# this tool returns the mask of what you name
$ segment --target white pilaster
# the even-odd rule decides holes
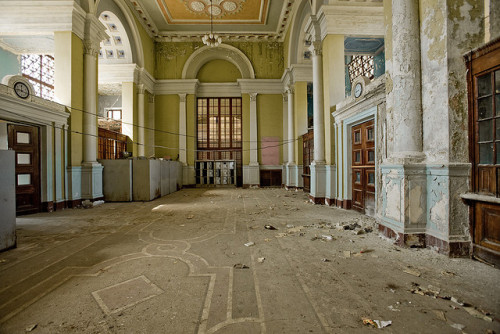
[[[186,102],[186,98],[187,94],[179,94],[179,160],[185,167],[187,164],[187,151],[186,153],[187,146],[186,133],[187,135],[186,113],[187,109]]]
[[[257,116],[257,93],[250,93],[250,151],[250,165],[257,166],[259,165],[258,160],[258,152],[257,133],[258,129]]]
[[[146,144],[145,137],[145,119],[144,98],[145,88],[143,84],[139,84],[137,87],[138,101],[138,147],[138,156],[145,156],[145,148]]]
[[[148,139],[147,156],[152,157],[150,156],[155,156],[155,130],[154,132],[155,126],[155,97],[156,96],[151,93],[149,95],[148,103],[149,101],[148,123]]]
[[[256,186],[260,185],[260,172],[258,158],[258,146],[257,137],[258,133],[257,112],[257,93],[249,93],[250,99],[250,146],[250,160],[249,165],[243,166],[243,181],[244,185],[249,186]]]
[[[284,169],[283,176],[287,175],[286,174],[285,169],[286,164],[288,161],[289,157],[287,149],[284,149],[288,147],[285,143],[286,140],[288,140],[288,95],[285,91],[285,93],[282,93],[283,101],[283,109],[282,113],[283,121],[283,126],[282,128],[283,134],[282,138],[283,142],[282,159],[283,163],[283,171]],[[286,177],[283,182],[283,184],[286,184]]]

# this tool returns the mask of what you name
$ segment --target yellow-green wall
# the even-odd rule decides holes
[[[241,74],[239,70],[235,65],[228,61],[224,60],[217,59],[209,62],[202,66],[199,71],[197,77],[200,82],[212,83],[235,82],[239,79],[241,79]]]
[[[257,109],[259,150],[258,155],[258,159],[262,164],[262,137],[279,137],[279,141],[283,141],[283,100],[282,95],[263,95],[259,94],[257,97]],[[283,146],[279,145],[279,164],[283,163],[282,158]]]
[[[145,30],[138,20],[134,15],[136,25],[138,29],[140,37],[142,44],[143,51],[144,67],[150,74],[153,74],[155,70],[155,44],[152,38],[151,39]]]
[[[295,111],[294,116],[294,127],[296,139],[307,133],[308,129],[307,118],[307,82],[296,82],[294,86],[295,87],[294,100],[294,107]],[[302,146],[301,141],[296,141],[295,149],[295,153],[297,158],[297,162],[299,165],[302,164],[303,159],[302,154]]]
[[[162,157],[169,156],[175,160],[179,152],[178,147],[178,141],[179,107],[179,97],[176,93],[175,95],[156,95],[155,100],[155,127],[157,130],[155,134],[155,142],[157,146],[155,152],[157,157]]]

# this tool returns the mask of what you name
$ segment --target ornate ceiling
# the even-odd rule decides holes
[[[176,41],[198,39],[210,29],[210,14],[213,15],[214,32],[222,35],[224,39],[248,39],[252,40],[265,39],[282,40],[286,31],[291,15],[293,0],[169,0],[129,0],[130,5],[139,19],[144,25],[152,36],[160,39]]]

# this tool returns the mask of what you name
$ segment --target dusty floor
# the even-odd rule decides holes
[[[375,331],[390,333],[487,333],[489,329],[500,334],[500,270],[468,259],[450,259],[429,250],[398,248],[375,232],[358,235],[356,231],[374,224],[372,220],[353,212],[307,203],[305,193],[275,189],[187,189],[154,201],[145,203],[108,203],[89,209],[76,209],[33,215],[18,219],[18,248],[0,254],[0,333],[322,333],[353,333]],[[363,324],[363,318],[393,322],[390,326],[379,330]],[[343,225],[356,223],[363,226],[354,231],[342,229]],[[265,229],[266,223],[278,230]],[[471,304],[460,305],[456,300]]]

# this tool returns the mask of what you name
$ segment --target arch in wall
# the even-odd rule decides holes
[[[136,22],[132,13],[131,13],[124,0],[101,0],[98,4],[98,8],[95,15],[100,18],[104,11],[108,11],[116,15],[117,19],[122,23],[124,31],[125,31],[128,37],[132,54],[132,59],[131,63],[135,63],[138,67],[143,68],[144,66],[144,57],[142,41],[140,35]]]
[[[239,70],[243,79],[255,79],[255,75],[253,67],[250,61],[242,51],[232,46],[224,44],[214,47],[204,46],[193,53],[187,60],[182,73],[182,79],[196,79],[198,72],[204,64],[212,60],[220,59],[228,61],[235,65]]]
[[[106,32],[110,38],[100,42],[99,62],[105,64],[128,64],[133,63],[131,45],[126,31],[122,23],[119,19],[113,12],[106,10],[101,13],[99,17],[100,22],[106,26]]]
[[[304,30],[307,23],[307,21],[311,14],[311,8],[309,0],[303,0],[298,9],[297,14],[294,18],[291,29],[288,57],[288,62],[289,66],[295,64],[308,63],[308,60],[304,59],[304,52],[308,50],[306,50],[305,39],[306,35]]]

